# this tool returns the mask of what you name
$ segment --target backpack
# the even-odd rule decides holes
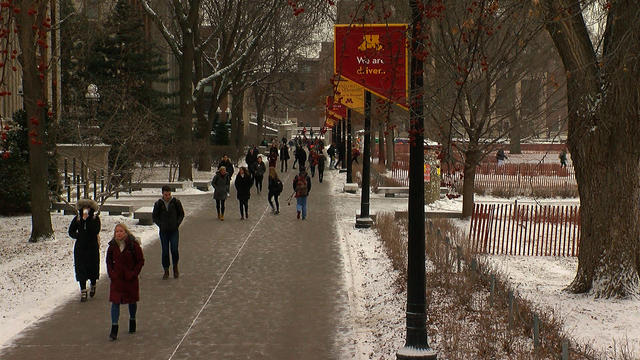
[[[308,190],[306,176],[297,176],[296,187],[295,191],[296,193],[296,197],[304,197],[308,195]]]

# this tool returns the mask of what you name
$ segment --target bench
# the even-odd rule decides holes
[[[349,193],[353,193],[353,194],[357,193],[358,188],[358,184],[356,183],[345,183],[343,190],[345,192]]]
[[[153,207],[142,207],[136,210],[135,210],[133,218],[139,220],[138,223],[140,225],[152,225],[153,223],[152,219]]]
[[[55,202],[51,204],[51,210],[60,211],[62,210],[64,213],[64,215],[75,215],[77,212],[75,205],[75,204],[70,203],[68,204],[64,202]]]
[[[194,180],[193,182],[193,186],[199,190],[204,191],[206,191],[205,192],[209,190],[210,181],[206,180]]]
[[[133,209],[133,205],[117,204],[104,204],[100,206],[100,212],[107,212],[111,215],[120,215],[129,216]],[[63,210],[65,215],[75,215],[77,212],[75,204],[69,204],[62,202],[56,202],[51,204],[51,210]]]
[[[396,194],[408,194],[409,192],[409,187],[378,187],[378,193],[384,193],[386,198],[387,197],[395,197]]]
[[[172,192],[174,192],[178,189],[183,189],[183,183],[181,182],[143,182],[139,183],[131,183],[131,190],[154,189],[160,189],[167,184],[171,189]]]

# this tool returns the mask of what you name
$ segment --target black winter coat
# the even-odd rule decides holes
[[[99,278],[99,267],[100,257],[99,250],[98,235],[101,229],[101,225],[100,218],[95,214],[92,208],[89,213],[89,217],[83,221],[81,214],[75,216],[70,225],[68,231],[70,237],[76,240],[74,246],[74,263],[76,280],[82,282],[89,280],[94,280]]]
[[[282,160],[286,160],[290,159],[289,149],[287,145],[285,144],[283,144],[280,149],[280,159]]]
[[[152,216],[154,223],[159,227],[160,231],[164,232],[177,231],[184,218],[184,211],[180,201],[173,196],[169,202],[168,210],[163,200],[164,199],[159,199],[154,205]]]
[[[248,200],[250,197],[250,190],[253,184],[253,180],[251,176],[245,173],[244,177],[237,175],[235,179],[235,185],[237,193],[237,200]]]
[[[305,151],[302,147],[301,147],[296,150],[296,158],[297,158],[299,163],[304,165],[307,159],[307,155]]]
[[[214,193],[213,198],[216,200],[226,200],[227,196],[229,192],[229,178],[230,174],[226,172],[224,176],[219,172],[212,178],[211,184],[214,188]]]
[[[232,176],[234,172],[234,168],[233,165],[230,160],[224,161],[226,160],[221,160],[218,165],[218,169],[223,166],[225,167],[226,171],[230,178]]]
[[[262,178],[264,175],[266,171],[266,166],[264,162],[257,162],[255,168],[254,173],[255,177]]]
[[[268,179],[268,190],[269,194],[274,194],[279,196],[282,191],[282,184],[281,180],[277,179],[274,179],[270,177]]]

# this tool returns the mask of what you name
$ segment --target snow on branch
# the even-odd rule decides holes
[[[198,81],[193,93],[193,100],[196,100],[195,96],[201,89],[204,85],[224,75],[228,72],[234,68],[239,64],[252,52],[255,45],[260,36],[254,36],[249,45],[241,55],[234,61],[230,64],[223,68],[216,71],[212,74]],[[208,58],[207,61],[211,67],[216,69]]]
[[[151,17],[152,21],[156,24],[159,30],[172,50],[176,58],[180,59],[183,54],[180,48],[179,42],[166,26],[158,14],[153,10],[149,4],[148,0],[142,0],[141,2],[147,14]]]

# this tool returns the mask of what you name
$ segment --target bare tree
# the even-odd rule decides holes
[[[29,158],[32,228],[31,235],[29,241],[36,242],[41,239],[51,237],[53,232],[49,210],[50,205],[49,192],[47,181],[48,163],[48,156],[46,150],[46,143],[45,124],[48,120],[47,113],[47,100],[45,94],[46,81],[49,64],[47,60],[48,38],[52,23],[47,14],[49,1],[36,1],[16,0],[12,2],[3,2],[0,8],[0,62],[0,88],[5,87],[8,79],[7,71],[17,72],[18,68],[11,60],[18,59],[22,72],[22,86],[29,133]],[[2,91],[2,96],[19,95],[16,88],[11,91]]]
[[[446,162],[453,163],[457,158],[464,161],[463,206],[463,216],[471,216],[474,202],[474,182],[477,165],[520,125],[518,114],[524,113],[523,104],[536,103],[542,90],[542,81],[529,81],[539,86],[529,91],[532,95],[526,99],[520,98],[508,107],[500,107],[506,97],[514,99],[515,87],[529,79],[539,79],[544,68],[541,64],[535,64],[526,59],[536,58],[545,48],[545,42],[540,40],[540,25],[536,18],[530,15],[531,7],[519,1],[496,2],[492,1],[461,1],[448,6],[432,19],[430,31],[425,35],[426,53],[417,55],[431,59],[427,62],[429,83],[425,91],[426,104],[432,129],[437,131],[444,148]],[[540,106],[527,106],[531,110],[527,117],[532,120],[541,116]],[[534,122],[528,122],[530,128],[536,126]],[[546,49],[551,46],[547,42]]]
[[[640,133],[638,79],[640,75],[640,2],[633,0],[599,1],[556,0],[539,0],[533,2],[544,19],[545,27],[553,40],[564,66],[567,84],[568,118],[568,143],[575,169],[581,204],[581,240],[577,275],[568,289],[577,293],[591,292],[597,297],[635,297],[639,296],[640,246],[639,208],[640,188],[640,152],[636,141]],[[585,17],[591,22],[600,19],[605,29],[600,37],[591,37]]]

